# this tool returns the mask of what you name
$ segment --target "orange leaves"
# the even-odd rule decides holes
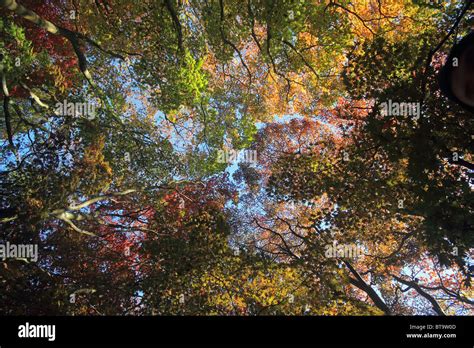
[[[356,0],[347,4],[336,1],[328,6],[343,15],[349,20],[354,31],[359,38],[371,38],[377,34],[383,33],[389,37],[395,38],[411,31],[414,25],[413,16],[416,12],[417,8],[412,1],[388,0],[379,1],[375,0]]]

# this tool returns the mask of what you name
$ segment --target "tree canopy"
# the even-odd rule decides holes
[[[38,245],[37,261],[21,257],[0,257],[0,302],[1,314],[24,315],[473,315],[474,307],[472,252],[474,245],[473,141],[474,116],[447,100],[439,90],[436,77],[453,43],[470,31],[470,1],[437,2],[402,0],[134,0],[0,0],[0,71],[2,82],[0,116],[0,244]]]

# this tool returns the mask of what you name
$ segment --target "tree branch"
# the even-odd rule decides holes
[[[445,316],[446,315],[442,309],[439,304],[434,298],[434,297],[429,294],[422,289],[418,284],[418,282],[405,280],[395,275],[391,274],[390,274],[393,278],[399,282],[412,288],[418,293],[426,299],[432,304],[433,309],[437,314],[441,316]]]
[[[366,292],[376,306],[380,309],[387,315],[392,315],[392,312],[379,295],[378,295],[373,288],[366,283],[357,271],[347,260],[342,260],[348,268],[351,273],[355,278],[349,277],[351,284]]]
[[[44,19],[34,12],[17,3],[15,0],[0,0],[0,7],[5,7],[18,15],[40,27],[50,33],[55,35],[59,35],[67,39],[71,44],[78,59],[80,70],[90,84],[94,87],[96,86],[88,69],[88,65],[87,60],[80,47],[79,38],[85,41],[104,52],[117,58],[124,59],[124,57],[101,47],[98,43],[81,33],[74,32],[65,28],[60,27],[49,21]]]
[[[176,11],[171,1],[172,0],[165,0],[165,4],[168,11],[171,16],[172,19],[176,29],[178,38],[178,47],[179,51],[183,52],[184,51],[183,42],[182,27],[180,22]]]
[[[3,65],[0,65],[0,69],[2,74],[1,80],[2,78],[2,89],[4,96],[3,101],[3,105],[4,115],[6,127],[8,141],[12,149],[14,150],[13,136],[12,132],[11,123],[11,115],[9,110],[9,106],[10,98],[8,89],[6,81],[6,78],[4,70]]]

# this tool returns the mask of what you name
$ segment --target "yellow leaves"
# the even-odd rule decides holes
[[[266,84],[267,86],[263,92],[264,96],[265,107],[270,115],[281,115],[285,114],[287,110],[287,106],[284,93],[285,88],[283,83],[278,75],[271,73],[269,73],[266,80]]]
[[[26,203],[29,208],[29,213],[32,214],[34,213],[32,212],[37,212],[41,211],[44,207],[44,203],[40,199],[33,197],[27,197],[25,200]]]
[[[346,5],[337,7],[337,11],[343,15],[345,15],[358,35],[360,39],[372,38],[374,35],[382,33],[390,40],[394,40],[398,37],[412,31],[413,27],[413,16],[416,15],[416,8],[410,1],[390,0],[379,1],[375,0],[356,0]]]
[[[104,147],[105,141],[105,136],[101,136],[94,140],[96,141],[85,149],[84,162],[93,165],[100,167],[108,175],[112,175],[112,170],[107,161],[106,162],[102,153]]]
[[[28,205],[32,206],[33,207],[39,208],[43,206],[43,202],[37,199],[33,198],[28,198],[27,201]]]
[[[61,93],[64,93],[66,89],[66,79],[62,73],[61,68],[56,65],[52,65],[48,67],[54,79],[54,84],[56,88],[58,88]]]
[[[204,289],[205,293],[209,294],[208,300],[211,307],[216,306],[227,312],[237,310],[239,314],[244,314],[251,310],[255,310],[255,305],[258,308],[274,308],[279,312],[291,314],[301,313],[301,305],[297,302],[302,298],[308,297],[308,290],[300,285],[302,281],[301,277],[295,269],[284,267],[276,267],[268,270],[258,269],[253,269],[252,265],[240,263],[238,260],[237,263],[226,263],[219,266],[202,275],[200,280],[195,285],[196,289]],[[230,269],[228,265],[233,265]]]
[[[177,116],[177,111],[174,110],[170,112],[167,116],[167,118],[170,122],[175,123],[177,122],[177,119],[176,114]]]
[[[97,136],[90,145],[86,147],[83,157],[78,164],[77,175],[82,178],[82,188],[86,194],[94,194],[98,192],[103,192],[107,190],[113,179],[113,175],[111,165],[106,161],[102,152],[105,144],[105,136]]]
[[[302,43],[301,44],[307,47],[311,46],[316,45],[318,41],[317,37],[314,36],[307,32],[302,32],[298,33],[298,41]]]

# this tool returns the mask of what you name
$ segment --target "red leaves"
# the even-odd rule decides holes
[[[32,42],[33,52],[38,53],[46,50],[53,64],[58,70],[62,78],[61,81],[63,88],[71,88],[73,76],[77,73],[77,59],[71,46],[67,40],[58,35],[51,34],[40,28],[34,24],[22,18],[15,16],[14,20],[18,22],[25,30],[26,39]],[[71,14],[66,8],[65,2],[58,0],[50,1],[52,0],[43,1],[27,0],[22,2],[22,5],[34,12],[42,18],[50,21],[57,26],[72,30],[74,21],[69,19]],[[28,84],[30,88],[36,86],[42,85],[47,79],[53,81],[57,79],[57,76],[53,76],[50,71],[40,70],[36,70],[28,76],[30,80]],[[23,91],[13,92],[12,96],[24,97],[28,94]]]

